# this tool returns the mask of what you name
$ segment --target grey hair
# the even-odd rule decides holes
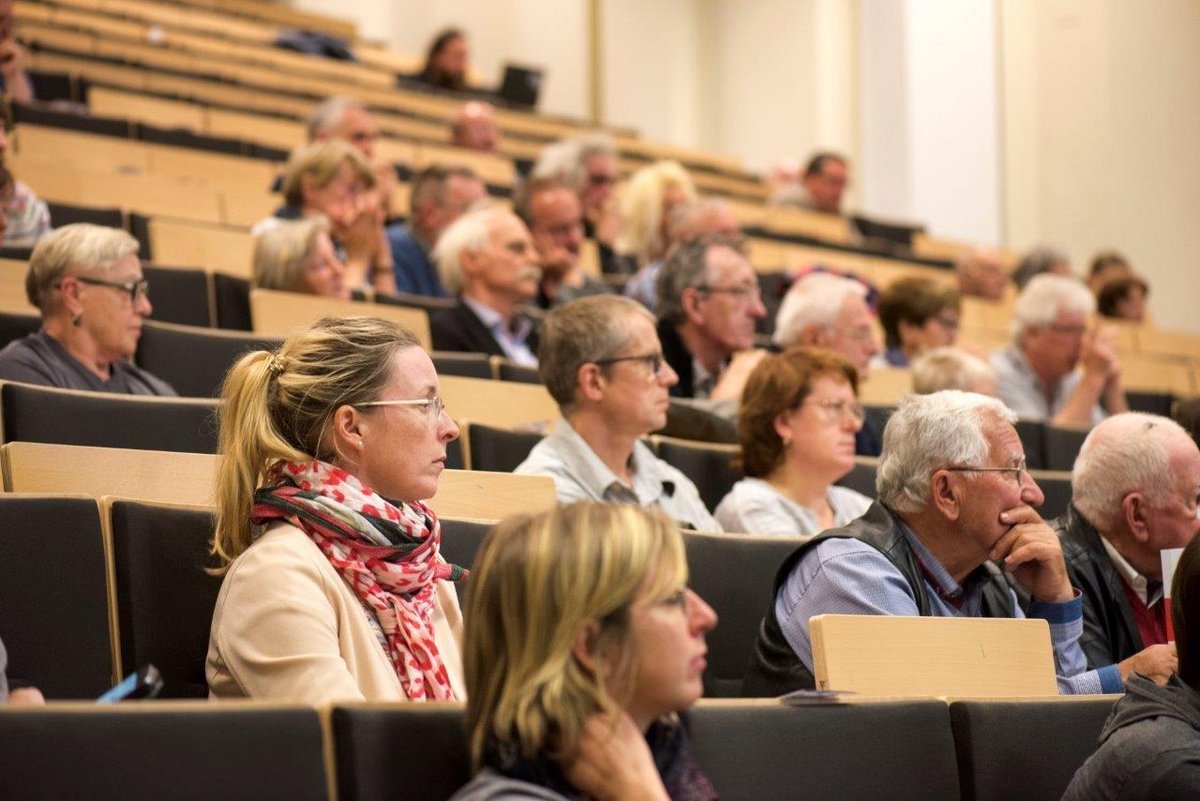
[[[1173,436],[1189,442],[1190,438],[1184,429],[1169,418],[1141,412],[1129,412],[1111,416],[1095,427],[1084,442],[1076,459],[1072,473],[1072,501],[1085,518],[1103,533],[1109,531],[1113,520],[1120,512],[1122,501],[1131,492],[1143,492],[1152,504],[1158,505],[1169,495],[1170,483],[1164,479],[1171,476],[1169,441]]]
[[[585,364],[616,356],[633,344],[628,320],[639,316],[654,324],[654,316],[640,304],[629,298],[613,295],[595,295],[576,299],[547,314],[539,333],[538,364],[539,374],[548,391],[562,409],[567,410],[574,404],[579,368]]]
[[[542,151],[530,174],[530,179],[549,178],[557,178],[578,193],[583,188],[586,178],[586,162],[591,156],[599,154],[617,159],[617,151],[615,143],[611,136],[606,133],[597,131],[566,139],[547,145]]]
[[[346,111],[353,109],[367,111],[365,104],[361,101],[355,98],[340,95],[330,97],[319,104],[312,110],[306,120],[306,131],[308,139],[311,143],[321,135],[329,133],[339,125]]]
[[[306,265],[320,234],[330,232],[330,223],[324,215],[316,215],[300,220],[282,221],[256,235],[252,264],[252,277],[253,285],[260,288],[299,292],[305,284]]]
[[[827,273],[813,273],[794,283],[785,296],[777,313],[775,331],[773,338],[774,343],[782,347],[795,344],[803,330],[812,324],[827,328],[833,324],[847,299],[852,296],[865,297],[867,293],[866,287],[854,279]]]
[[[1050,272],[1056,264],[1070,264],[1069,259],[1063,251],[1049,246],[1039,245],[1026,252],[1021,258],[1011,276],[1019,289],[1023,289],[1036,276]]]
[[[1010,332],[1018,341],[1026,329],[1051,325],[1060,311],[1077,312],[1089,316],[1094,312],[1096,303],[1094,296],[1081,281],[1075,278],[1049,274],[1040,274],[1030,280],[1018,297],[1014,306]]]
[[[466,213],[445,229],[442,233],[432,253],[433,259],[437,264],[441,281],[450,294],[460,294],[465,287],[465,278],[462,271],[461,255],[464,251],[478,252],[488,248],[491,236],[491,223],[495,215],[510,213],[502,209],[486,208]]]
[[[719,236],[702,236],[680,242],[673,246],[664,259],[657,279],[658,315],[660,319],[679,325],[686,320],[682,299],[684,290],[706,284],[708,267],[708,252],[715,247],[726,247],[743,254],[743,248],[737,240]]]
[[[989,419],[1015,424],[1016,415],[997,399],[957,390],[946,390],[927,395],[910,395],[904,398],[888,422],[883,435],[883,449],[876,476],[876,490],[879,501],[897,512],[916,513],[925,509],[930,502],[932,473],[940,468],[956,465],[984,465],[988,457],[989,444],[984,428]]]
[[[913,392],[924,395],[947,389],[973,391],[982,382],[989,381],[995,384],[997,379],[995,371],[988,362],[958,347],[947,346],[934,349],[920,355],[912,364]]]
[[[54,290],[64,276],[85,273],[109,273],[118,261],[138,252],[139,242],[123,230],[86,223],[75,223],[52,230],[40,239],[31,253],[25,286],[29,302],[40,309],[44,316],[56,310],[60,304],[59,295]]]

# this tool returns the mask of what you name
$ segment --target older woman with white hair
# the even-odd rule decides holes
[[[1050,422],[1055,426],[1089,428],[1111,414],[1129,411],[1121,379],[1121,367],[1116,348],[1115,331],[1108,327],[1089,330],[1089,318],[1095,310],[1095,300],[1084,284],[1077,279],[1043,273],[1030,280],[1016,300],[1012,325],[1014,340],[1012,345],[993,354],[992,361],[998,380],[999,397],[1022,419]]]
[[[256,236],[252,272],[253,284],[260,288],[303,293],[342,299],[350,298],[350,291],[344,282],[345,266],[337,256],[329,232],[328,221],[321,215],[306,219],[282,222]]]
[[[139,243],[125,231],[83,223],[62,226],[41,239],[31,255],[26,281],[28,301],[41,311],[42,330],[11,343],[0,352],[0,379],[61,388],[144,395],[176,395],[172,386],[129,362],[136,350],[144,319],[152,312],[148,281],[144,278],[138,255]]]

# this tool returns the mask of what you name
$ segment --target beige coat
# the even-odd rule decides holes
[[[214,613],[205,673],[212,698],[252,698],[313,704],[349,700],[389,701],[406,700],[397,675],[381,644],[370,613],[317,547],[299,528],[279,521],[234,562],[223,581]],[[433,618],[434,637],[447,670],[456,699],[466,699],[461,653],[462,616],[453,583],[438,582]]]

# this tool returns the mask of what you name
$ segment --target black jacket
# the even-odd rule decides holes
[[[924,578],[896,516],[881,503],[876,502],[858,519],[843,527],[826,531],[802,544],[784,561],[775,578],[771,605],[760,626],[760,631],[742,689],[742,696],[776,696],[799,689],[815,688],[815,676],[800,660],[783,634],[776,616],[774,600],[785,582],[805,554],[819,543],[827,539],[848,538],[858,539],[880,551],[906,579],[913,593],[920,615],[929,617],[932,613]],[[982,614],[986,617],[1013,617],[1015,611],[1010,587],[1000,572],[981,567],[979,575],[988,582],[983,591]]]
[[[506,355],[483,321],[465,304],[461,300],[453,308],[436,310],[430,313],[430,324],[433,349],[439,351],[482,353],[490,355],[502,356]],[[537,354],[537,331],[536,324],[526,342],[531,351]]]
[[[694,383],[693,356],[683,342],[674,323],[661,319],[657,325],[657,332],[664,358],[679,377],[678,382],[668,390],[672,397],[694,398]]]
[[[1098,532],[1072,505],[1066,514],[1050,523],[1059,536],[1071,584],[1081,591],[1083,602],[1083,632],[1079,641],[1090,670],[1117,663],[1145,648],[1132,610],[1122,587],[1122,581],[1103,546]]]

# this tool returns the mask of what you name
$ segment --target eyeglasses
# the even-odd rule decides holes
[[[700,285],[696,288],[702,292],[712,294],[729,294],[744,302],[751,300],[761,300],[761,291],[758,284],[746,283],[733,287],[717,287],[706,285]]]
[[[139,298],[149,298],[149,281],[145,278],[123,282],[112,281],[84,276],[75,276],[76,280],[85,284],[103,286],[120,290],[128,294],[132,303],[136,303]]]
[[[394,400],[383,400],[353,404],[357,407],[409,406],[418,407],[424,407],[424,412],[429,422],[433,423],[439,420],[445,408],[444,402],[440,396],[434,396],[430,398]]]
[[[864,422],[865,416],[864,408],[856,401],[848,400],[827,400],[807,399],[802,403],[816,406],[829,423],[839,422],[847,417],[858,423]]]
[[[931,318],[934,320],[945,329],[948,331],[957,331],[960,327],[960,321],[958,317],[946,315],[944,316],[938,315]]]
[[[639,362],[647,366],[650,370],[651,377],[657,377],[662,369],[664,362],[664,358],[661,352],[656,353],[606,358],[594,361],[593,363],[600,366],[605,366],[625,361]]]
[[[587,180],[590,185],[598,187],[603,186],[613,185],[617,182],[618,177],[614,175],[596,173],[588,175]]]
[[[1008,467],[982,467],[960,466],[950,466],[942,468],[949,471],[958,472],[993,472],[1007,474],[1011,474],[1015,482],[1019,484],[1021,480],[1022,473],[1027,473],[1027,464],[1026,460],[1023,456],[1019,461],[1017,465]]]

